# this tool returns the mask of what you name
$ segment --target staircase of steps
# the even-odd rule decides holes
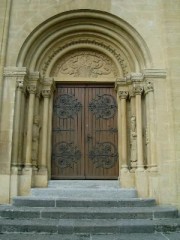
[[[177,209],[171,206],[157,206],[154,199],[144,199],[138,198],[137,193],[135,189],[126,189],[120,188],[117,181],[112,181],[88,180],[84,181],[80,180],[63,180],[59,181],[50,181],[48,188],[36,189],[31,189],[31,195],[26,197],[15,197],[11,205],[0,205],[0,233],[8,234],[9,233],[30,233],[67,234],[112,234],[127,233],[148,233],[174,231],[180,231],[180,220]]]

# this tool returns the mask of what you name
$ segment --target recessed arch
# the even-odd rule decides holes
[[[152,64],[151,57],[146,43],[136,30],[125,21],[111,14],[105,12],[92,10],[73,10],[75,11],[70,11],[59,14],[48,19],[37,27],[28,37],[21,48],[17,60],[17,66],[19,67],[23,66],[28,68],[30,72],[39,71],[43,76],[48,76],[52,68],[58,57],[61,57],[63,51],[67,52],[73,48],[87,47],[93,49],[97,48],[112,58],[112,59],[121,69],[120,73],[125,76],[130,72],[138,72],[145,68],[151,68]]]

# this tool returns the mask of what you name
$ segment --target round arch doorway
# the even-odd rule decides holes
[[[144,69],[151,66],[151,58],[147,46],[135,29],[121,19],[108,13],[98,11],[86,10],[78,10],[63,13],[49,19],[44,23],[38,26],[29,36],[24,43],[18,56],[17,63],[18,68],[25,66],[28,71],[27,75],[28,81],[23,82],[28,91],[28,95],[25,96],[25,102],[20,106],[24,109],[29,108],[28,121],[24,120],[25,129],[27,129],[27,139],[25,139],[25,158],[21,160],[25,167],[33,166],[38,170],[31,175],[35,186],[46,186],[49,177],[51,179],[51,162],[53,149],[52,144],[52,117],[54,109],[53,102],[56,98],[54,94],[54,86],[58,84],[88,84],[109,84],[118,85],[118,94],[116,106],[117,110],[118,134],[117,147],[120,168],[128,168],[129,161],[129,157],[128,153],[129,149],[127,136],[126,101],[130,106],[128,95],[135,82],[141,91],[142,87],[143,79],[141,72]],[[29,136],[33,136],[33,118],[37,114],[40,121],[41,128],[39,132],[39,137],[36,145],[35,154],[33,153],[32,140]],[[97,143],[102,141],[97,140],[92,144],[92,148],[85,154],[92,159],[92,163],[98,156]],[[112,155],[116,163],[117,155],[113,144],[99,145],[99,149],[107,148]],[[100,96],[94,95],[87,107],[92,116],[96,116],[89,105],[93,100],[98,103],[98,99],[104,99],[102,95],[109,95],[106,93],[100,94]],[[70,140],[68,144],[59,144],[60,150],[70,148]],[[79,156],[78,149],[75,143],[72,149]],[[138,72],[134,79],[128,77],[133,72]],[[88,137],[88,132],[81,134],[87,136],[83,138],[83,143]],[[114,104],[115,94],[112,98],[107,99]],[[114,129],[117,127],[109,125],[108,129]],[[36,159],[32,162],[32,155],[36,155]],[[92,134],[91,133],[88,141],[91,141]],[[116,135],[116,130],[111,134]],[[122,106],[124,112],[120,112]],[[121,173],[118,168],[118,175]],[[122,129],[122,119],[124,124]],[[99,177],[95,173],[94,177]],[[105,130],[103,129],[94,129],[97,130]],[[68,98],[72,100],[72,96]],[[62,126],[58,126],[60,130]],[[94,149],[95,154],[92,153]]]

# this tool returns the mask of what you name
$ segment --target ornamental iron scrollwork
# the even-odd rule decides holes
[[[116,147],[113,143],[109,142],[100,142],[102,143],[97,143],[95,147],[89,152],[89,159],[92,161],[96,168],[103,168],[108,169],[113,167],[117,161],[118,157],[118,153]]]
[[[104,95],[98,95],[97,98],[93,99],[89,104],[89,110],[94,114],[97,119],[104,118],[102,119],[107,119],[111,118],[115,115],[117,108],[117,106],[115,98],[113,96],[106,94],[102,94]]]
[[[72,118],[76,115],[77,115],[80,110],[81,112],[82,106],[82,105],[73,95],[69,94],[65,94],[61,95],[57,98],[54,106],[54,110],[56,114],[59,118],[67,119],[68,118]]]
[[[75,146],[71,141],[70,143],[66,142],[61,142],[57,144],[56,145],[54,150],[55,154],[53,154],[53,159],[59,167],[64,169],[65,168],[73,168],[73,165],[78,163],[81,159],[81,153],[77,146]]]

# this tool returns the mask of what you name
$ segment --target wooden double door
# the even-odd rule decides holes
[[[64,85],[58,84],[56,87],[53,106],[52,149],[52,179],[117,179],[119,171],[118,164],[118,157],[117,142],[118,138],[117,121],[117,109],[116,94],[112,85]]]

